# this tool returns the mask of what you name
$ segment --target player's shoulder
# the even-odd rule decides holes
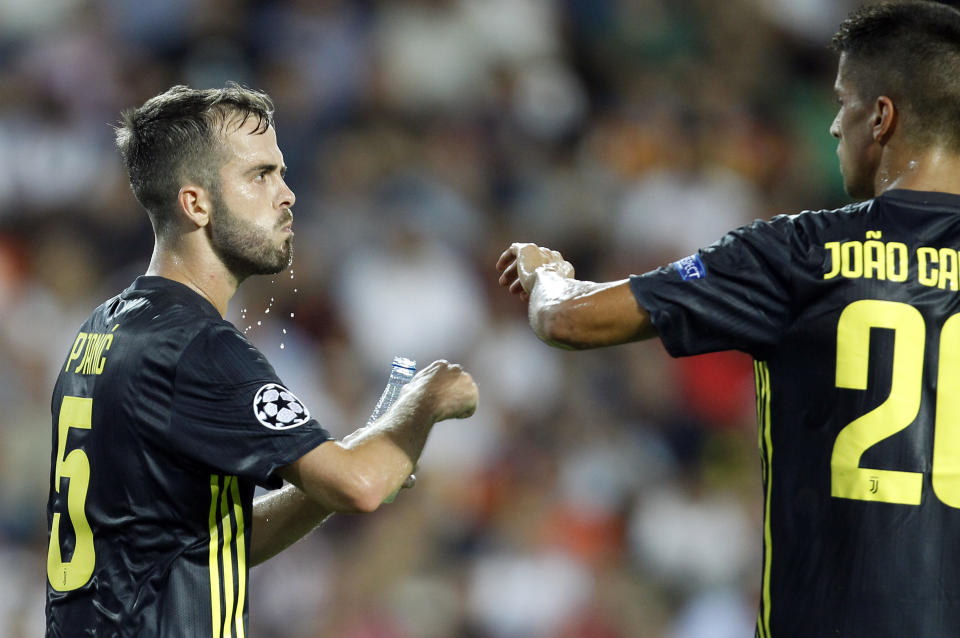
[[[232,383],[249,379],[257,379],[276,374],[264,355],[229,321],[219,318],[205,322],[197,331],[184,350],[179,366],[181,372],[187,372],[205,377],[211,381]]]
[[[237,332],[232,324],[222,318],[214,306],[201,295],[184,285],[166,278],[145,276],[138,278],[122,292],[101,304],[92,314],[82,330],[108,333],[113,336],[112,350],[124,350],[129,361],[149,361],[167,367],[175,365],[192,342],[200,336],[220,331]]]
[[[867,215],[875,205],[876,200],[872,199],[853,203],[837,208],[829,209],[808,209],[794,213],[777,215],[770,220],[771,223],[787,227],[817,227],[846,222]]]
[[[766,220],[757,219],[731,231],[714,244],[704,249],[707,253],[713,250],[730,249],[736,251],[747,250],[753,253],[781,254],[785,251],[802,255],[810,252],[811,247],[823,243],[825,237],[835,233],[838,225],[850,226],[859,217],[863,217],[871,209],[872,201],[854,203],[836,209],[805,210],[795,213],[776,215]]]
[[[191,346],[208,350],[212,355],[218,352],[231,353],[250,353],[257,352],[256,348],[236,326],[225,319],[219,318],[213,318],[204,321],[198,326],[199,330]]]
[[[143,276],[138,278],[126,289],[100,306],[96,312],[110,325],[119,325],[122,330],[134,332],[146,338],[184,342],[211,325],[224,322],[219,313],[209,301],[183,284],[161,277]]]
[[[851,228],[857,226],[870,217],[871,210],[875,207],[875,200],[866,200],[831,209],[808,209],[793,213],[775,215],[767,221],[757,220],[747,227],[748,232],[758,234],[768,240],[776,239],[803,250],[811,243],[820,243],[824,237],[836,232],[838,227]]]

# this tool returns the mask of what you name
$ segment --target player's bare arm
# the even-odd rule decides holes
[[[553,346],[574,349],[585,349],[613,345],[656,337],[648,312],[638,304],[630,288],[628,280],[600,283],[574,279],[574,267],[558,252],[529,243],[513,243],[500,257],[496,266],[501,274],[499,283],[528,302],[528,313],[530,324],[538,338]]]
[[[433,363],[417,374],[402,390],[396,402],[378,421],[351,434],[342,441],[333,441],[319,446],[278,472],[292,485],[260,499],[254,505],[254,533],[252,537],[251,564],[256,564],[278,553],[318,525],[332,512],[370,512],[376,510],[385,499],[399,489],[412,472],[433,425],[446,419],[470,417],[476,409],[478,398],[477,388],[471,376],[458,365],[441,360]]]

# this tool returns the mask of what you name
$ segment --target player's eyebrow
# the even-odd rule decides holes
[[[262,163],[250,168],[248,171],[249,174],[256,174],[262,172],[272,173],[273,172],[279,170],[280,176],[285,177],[287,170],[287,165],[280,165],[273,163]]]

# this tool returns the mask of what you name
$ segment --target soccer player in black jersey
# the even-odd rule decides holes
[[[408,478],[435,421],[471,415],[477,402],[476,385],[460,367],[440,360],[418,372],[386,415],[340,442],[332,439],[258,351],[223,316],[238,285],[249,275],[279,272],[291,263],[294,194],[284,182],[285,161],[276,143],[270,98],[261,93],[232,84],[222,89],[200,91],[178,86],[125,113],[116,135],[136,197],[148,212],[157,239],[146,275],[96,309],[80,329],[57,380],[52,402],[53,424],[46,611],[48,636],[150,637],[244,637],[247,625],[247,568],[273,556],[317,526],[330,512],[371,512]],[[255,485],[281,488],[284,478],[291,484],[254,500]]]
[[[763,570],[757,637],[932,638],[960,635],[960,11],[933,2],[910,2],[860,9],[843,22],[832,43],[840,55],[835,87],[840,109],[832,125],[846,190],[861,202],[836,210],[808,211],[742,227],[695,254],[647,274],[607,283],[579,281],[561,254],[532,244],[513,244],[499,259],[500,283],[527,301],[530,324],[539,338],[554,346],[581,349],[659,337],[674,357],[735,348],[754,356],[764,495]]]

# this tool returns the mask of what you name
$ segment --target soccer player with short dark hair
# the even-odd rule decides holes
[[[847,191],[861,201],[837,210],[809,211],[743,226],[695,254],[647,274],[607,283],[579,281],[560,253],[531,244],[513,244],[499,259],[500,283],[527,300],[531,327],[544,342],[566,348],[592,348],[658,337],[674,357],[734,348],[754,357],[764,492],[763,575],[756,635],[762,638],[954,636],[960,631],[960,107],[960,12],[943,4],[915,1],[865,7],[844,20],[832,43],[840,55],[835,86],[840,108],[831,126]]]
[[[223,315],[239,284],[250,275],[277,273],[291,264],[294,195],[283,179],[285,168],[274,130],[272,101],[265,94],[233,84],[219,90],[194,90],[179,85],[124,114],[116,135],[135,196],[148,212],[157,240],[147,272],[121,293],[98,307],[81,327],[62,368],[54,391],[46,614],[48,636],[155,637],[244,636],[247,628],[247,569],[277,553],[317,526],[330,512],[371,512],[406,481],[435,421],[470,416],[477,403],[477,386],[461,367],[437,360],[415,376],[381,419],[341,441],[333,441],[263,357]],[[253,500],[255,485],[279,489],[286,478],[291,484]]]

